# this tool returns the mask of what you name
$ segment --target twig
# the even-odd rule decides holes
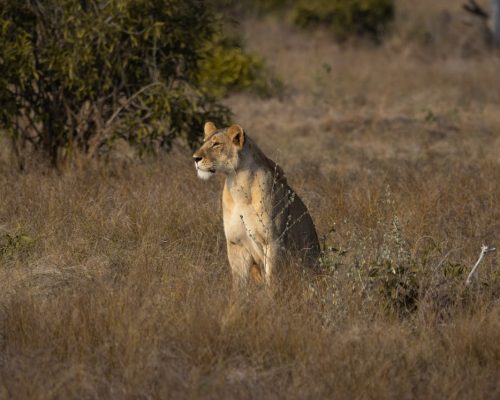
[[[488,19],[489,15],[483,8],[479,6],[475,0],[469,0],[467,4],[463,4],[463,9],[470,13],[483,19]]]
[[[446,259],[454,250],[455,249],[450,249],[452,250],[449,250],[439,262],[436,267],[436,270],[438,270]]]
[[[105,126],[107,127],[111,125],[115,118],[119,115],[121,111],[127,108],[133,100],[145,91],[149,89],[154,86],[160,85],[162,83],[160,82],[154,82],[150,84],[143,87],[128,98],[125,103],[116,110],[115,111],[109,119],[105,122]]]
[[[479,257],[466,279],[466,286],[470,285],[471,282],[474,274],[476,270],[483,258],[486,253],[495,251],[497,249],[494,247],[490,247],[483,244],[481,248],[481,252]]]

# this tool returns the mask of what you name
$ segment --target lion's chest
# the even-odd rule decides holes
[[[246,227],[245,221],[248,217],[247,213],[241,208],[243,207],[234,206],[232,207],[225,207],[224,214],[224,227],[226,238],[230,241],[237,244],[248,241],[250,238],[250,233]]]
[[[230,244],[235,245],[242,246],[251,253],[256,262],[263,261],[263,253],[262,232],[260,232],[257,214],[250,204],[243,202],[238,204],[234,201],[225,201],[223,204],[223,210],[224,228],[226,239]]]

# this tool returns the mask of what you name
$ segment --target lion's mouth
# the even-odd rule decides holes
[[[197,167],[196,169],[199,171],[206,173],[212,173],[212,174],[216,173],[216,170],[213,168],[208,168],[206,169]]]
[[[203,169],[196,166],[197,174],[199,178],[206,180],[213,176],[215,173],[216,172],[215,168],[211,168]]]
[[[216,173],[215,167],[205,168],[200,167],[195,161],[195,167],[197,171],[200,171],[206,173],[212,173],[212,174]]]

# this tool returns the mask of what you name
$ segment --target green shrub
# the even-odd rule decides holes
[[[76,151],[82,151],[91,157],[110,147],[115,139],[122,138],[144,150],[170,147],[173,140],[179,137],[191,144],[197,141],[204,121],[209,118],[222,124],[227,122],[229,111],[218,103],[215,95],[223,95],[227,89],[251,87],[263,65],[260,60],[243,52],[239,47],[221,46],[219,21],[205,3],[197,0],[120,0],[108,1],[86,0],[46,0],[42,2],[0,0],[0,128],[9,134],[18,152],[23,148],[44,152],[55,166]],[[238,71],[225,77],[225,68],[218,69],[219,56]],[[214,72],[213,85],[207,67]],[[219,89],[211,94],[212,86]]]
[[[261,13],[274,12],[289,13],[294,24],[302,28],[313,28],[319,26],[324,26],[332,30],[339,39],[345,39],[350,36],[364,35],[379,40],[394,16],[394,0],[263,0],[232,2],[225,0],[212,0],[219,7],[226,11],[228,8],[234,10],[238,14],[257,11]]]
[[[292,0],[242,0],[238,1],[230,0],[209,0],[212,5],[219,11],[225,14],[229,13],[230,15],[243,16],[247,14],[260,14],[285,10],[295,2]]]
[[[379,39],[394,16],[394,7],[393,0],[298,0],[294,2],[293,15],[293,20],[298,26],[306,28],[322,25],[326,26],[332,29],[341,40],[353,35],[367,35],[375,39]]]
[[[267,97],[280,89],[280,83],[266,67],[262,58],[252,53],[245,52],[242,48],[242,43],[238,36],[227,36],[219,35],[216,39],[209,43],[207,50],[207,56],[200,64],[199,81],[203,90],[219,97],[223,97],[231,91],[252,91],[261,96]]]
[[[0,232],[0,257],[5,257],[12,254],[26,252],[33,247],[35,241],[32,237],[22,231],[21,227],[17,225],[15,232],[10,233],[6,232],[4,233]]]

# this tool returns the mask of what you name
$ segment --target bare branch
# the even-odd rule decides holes
[[[497,249],[494,247],[490,247],[483,244],[481,248],[481,252],[479,257],[468,276],[467,275],[466,283],[467,287],[471,282],[473,277],[479,265],[483,258],[486,253],[495,251]]]
[[[163,83],[159,82],[154,82],[150,84],[143,87],[128,98],[126,102],[116,110],[110,118],[106,121],[105,126],[109,127],[115,118],[125,109],[129,106],[131,102],[141,94],[147,90],[154,86],[160,85]]]
[[[479,6],[475,0],[469,0],[467,4],[463,4],[463,9],[472,14],[483,19],[487,19],[489,18],[489,14],[480,6]]]

